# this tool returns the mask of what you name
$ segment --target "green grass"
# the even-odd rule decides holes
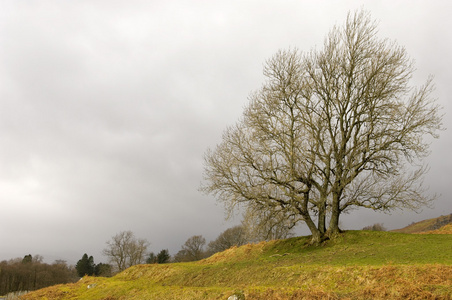
[[[381,299],[402,298],[409,294],[410,299],[447,298],[452,296],[452,235],[415,235],[389,232],[349,231],[316,247],[308,245],[308,236],[244,246],[230,249],[199,262],[156,265],[139,265],[130,268],[112,278],[100,278],[86,277],[76,284],[57,286],[28,294],[24,299],[137,299],[226,299],[234,293],[243,294],[248,299],[289,299],[293,298],[320,299],[329,297],[333,299]],[[88,289],[88,285],[95,285]]]
[[[452,256],[450,251],[452,246],[450,234],[441,236],[437,235],[414,235],[385,232],[357,231],[350,231],[346,234],[342,235],[333,241],[329,241],[323,246],[317,248],[311,247],[300,247],[300,240],[292,239],[281,242],[276,242],[272,249],[268,249],[276,253],[293,253],[296,259],[302,259],[306,264],[335,265],[381,265],[390,263],[403,264],[410,264],[414,263],[428,264],[441,263],[452,264]],[[290,247],[291,243],[295,246]]]

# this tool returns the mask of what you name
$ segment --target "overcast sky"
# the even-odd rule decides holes
[[[40,253],[48,263],[60,258],[74,264],[85,253],[93,255],[96,263],[107,260],[100,254],[107,240],[120,231],[131,230],[140,238],[147,238],[151,243],[150,250],[156,252],[167,248],[174,255],[189,236],[202,234],[209,242],[226,229],[240,222],[240,217],[224,222],[224,209],[214,198],[198,192],[202,177],[204,152],[219,143],[224,129],[235,122],[241,115],[249,94],[263,84],[262,65],[279,49],[296,47],[303,51],[321,47],[325,36],[334,24],[343,24],[349,10],[367,9],[379,23],[379,37],[397,40],[416,62],[415,85],[421,85],[431,73],[435,78],[436,88],[434,95],[445,109],[444,126],[451,129],[452,61],[452,22],[450,1],[219,1],[35,1],[1,0],[0,8],[0,260]],[[391,215],[357,210],[342,217],[342,227],[355,230],[380,221],[389,229],[401,228],[412,222],[452,213],[450,192],[452,161],[452,132],[446,130],[431,144],[430,171],[425,180],[432,193],[440,194],[434,209],[425,209],[422,213],[396,212]]]

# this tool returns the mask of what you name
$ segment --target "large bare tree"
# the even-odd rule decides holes
[[[109,261],[116,267],[117,271],[122,271],[134,265],[144,263],[145,258],[147,254],[147,249],[150,243],[145,239],[137,239],[132,231],[123,231],[113,236],[111,240],[107,242],[107,247],[103,250],[103,254],[108,257]]]
[[[293,225],[302,221],[310,228],[314,244],[339,232],[339,218],[342,212],[355,207],[367,207],[375,210],[388,211],[398,208],[417,209],[430,203],[434,197],[427,196],[421,182],[427,170],[421,161],[428,153],[429,144],[424,140],[425,136],[437,137],[437,131],[441,129],[440,109],[431,96],[433,86],[431,78],[421,87],[413,88],[409,81],[415,69],[404,48],[394,42],[377,38],[377,28],[367,12],[360,11],[348,16],[344,26],[334,27],[326,37],[323,49],[303,54],[296,49],[280,51],[265,63],[264,74],[267,79],[262,88],[251,95],[242,119],[225,131],[222,142],[213,150],[208,150],[205,156],[205,180],[201,189],[216,196],[226,204],[227,209],[232,210],[239,204],[289,222]]]

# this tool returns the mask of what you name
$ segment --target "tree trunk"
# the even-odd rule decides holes
[[[340,193],[333,192],[333,199],[332,204],[331,217],[327,234],[329,236],[328,237],[332,238],[339,234],[340,232],[339,225],[340,207],[339,209],[340,199]]]
[[[319,208],[318,217],[318,225],[317,227],[319,231],[323,234],[326,232],[326,202],[321,199],[322,203],[319,205],[318,210]]]
[[[314,245],[317,245],[321,243],[324,238],[324,233],[323,233],[317,228],[315,224],[310,217],[309,215],[308,217],[304,217],[305,222],[311,232],[312,235],[310,243]]]

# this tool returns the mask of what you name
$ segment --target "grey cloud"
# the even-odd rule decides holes
[[[210,240],[241,218],[225,222],[222,206],[211,197],[197,192],[202,176],[203,153],[220,141],[223,130],[239,118],[250,92],[262,86],[262,64],[280,48],[297,47],[304,51],[321,46],[325,35],[332,26],[343,22],[348,11],[362,7],[361,1],[332,2],[289,2],[283,5],[278,1],[233,1],[228,3],[173,1],[83,1],[71,2],[3,1],[0,8],[0,200],[1,207],[0,231],[2,242],[0,260],[37,252],[48,259],[63,258],[73,263],[86,252],[102,262],[101,251],[108,239],[121,230],[133,230],[137,236],[150,239],[153,252],[167,247],[174,254],[190,235],[201,234]],[[434,73],[437,88],[435,92],[448,115],[451,110],[448,98],[451,93],[450,50],[452,42],[447,32],[451,21],[445,13],[451,5],[446,1],[413,4],[409,7],[390,1],[367,5],[373,17],[380,20],[380,36],[396,39],[416,61],[418,70],[414,79],[420,83]],[[359,228],[382,220],[389,228],[402,227],[414,220],[450,213],[449,187],[451,160],[448,154],[452,139],[450,132],[446,131],[432,143],[431,168],[427,181],[433,191],[443,195],[437,201],[435,210],[425,210],[420,216],[409,213],[386,215],[358,211],[346,216],[343,221],[345,228]],[[446,114],[445,126],[451,128],[451,122]]]

